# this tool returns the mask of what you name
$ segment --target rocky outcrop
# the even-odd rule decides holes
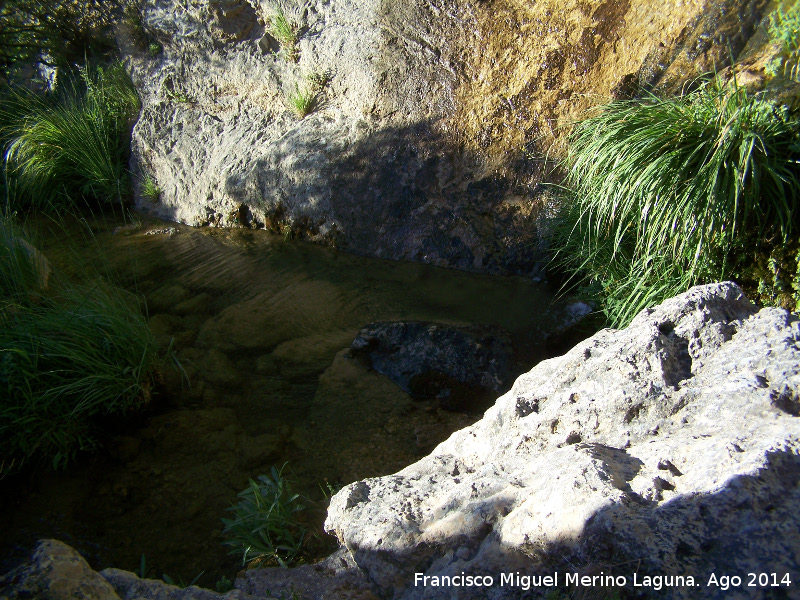
[[[0,600],[13,600],[27,598],[35,598],[43,600],[120,600],[113,587],[100,575],[92,570],[83,558],[75,550],[63,543],[56,540],[41,540],[34,551],[28,564],[0,577]]]
[[[518,374],[510,335],[499,328],[484,326],[460,326],[426,322],[384,322],[366,325],[352,343],[352,356],[362,359],[370,368],[388,377],[414,398],[420,400],[437,399],[442,407],[448,410],[468,410],[483,406],[489,397],[493,398],[509,387],[511,378]]]
[[[164,0],[141,2],[142,27],[163,51],[155,56],[134,45],[122,26],[119,36],[144,104],[133,134],[133,168],[139,185],[150,177],[162,190],[158,197],[138,197],[138,207],[189,224],[259,227],[328,244],[357,253],[485,272],[541,275],[548,227],[555,204],[542,185],[553,169],[551,143],[562,141],[567,125],[589,107],[614,95],[628,97],[665,80],[678,81],[722,66],[752,34],[766,4],[763,0],[588,0],[491,0],[364,0],[281,1],[287,17],[298,26],[297,61],[280,50],[267,25],[277,4],[266,0],[201,0],[189,3]],[[317,94],[316,110],[299,120],[286,105],[292,92],[306,89]]]
[[[375,600],[364,575],[345,552],[340,551],[321,562],[292,569],[264,568],[246,571],[236,583],[236,588],[224,593],[218,593],[192,585],[181,587],[158,580],[141,578],[130,572],[113,568],[105,569],[98,573],[92,570],[80,554],[68,545],[56,540],[40,540],[28,563],[21,566],[0,578],[0,600],[280,600],[291,597],[306,600]]]
[[[517,380],[478,423],[452,435],[424,459],[391,476],[364,480],[348,485],[332,499],[325,527],[347,548],[383,598],[543,598],[551,589],[544,580],[528,591],[519,579],[501,582],[502,575],[558,575],[562,591],[568,574],[615,577],[571,587],[579,592],[611,595],[624,587],[629,594],[662,598],[765,598],[776,592],[793,598],[800,561],[800,519],[796,510],[800,489],[800,319],[775,307],[758,310],[733,283],[701,286],[639,314],[625,331],[603,330],[561,357],[545,361]],[[493,576],[493,585],[465,587],[447,586],[441,577]],[[740,588],[726,590],[718,583],[721,575],[742,577]],[[759,573],[767,573],[775,587],[759,587]]]

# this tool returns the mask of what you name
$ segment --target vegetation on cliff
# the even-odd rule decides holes
[[[575,127],[569,139],[567,182],[571,195],[559,242],[562,260],[600,288],[607,317],[614,326],[625,326],[641,309],[660,302],[696,284],[733,278],[745,280],[757,264],[757,257],[785,247],[798,232],[796,207],[800,198],[800,117],[759,94],[753,94],[733,82],[726,85],[715,79],[678,98],[662,98],[651,94],[640,100],[618,101],[602,107]],[[800,281],[795,277],[789,280],[795,292],[800,292]]]
[[[80,77],[60,83],[54,92],[42,95],[20,87],[7,87],[3,92],[0,107],[0,137],[5,149],[4,157],[7,185],[6,206],[11,209],[27,206],[57,206],[70,205],[85,198],[118,203],[130,195],[130,180],[126,168],[129,151],[129,133],[132,122],[139,110],[139,97],[122,63],[115,63],[106,68],[79,69]]]

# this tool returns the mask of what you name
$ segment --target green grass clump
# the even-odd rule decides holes
[[[260,475],[258,481],[250,480],[247,488],[238,494],[240,501],[229,509],[235,517],[231,519],[222,519],[224,526],[223,536],[228,536],[223,544],[234,547],[233,554],[243,553],[243,565],[249,561],[276,562],[282,566],[288,566],[299,554],[307,531],[298,521],[297,514],[304,509],[298,494],[292,492],[290,483],[283,475],[284,466],[280,470],[272,466],[271,475]]]
[[[64,83],[55,94],[40,96],[22,88],[6,88],[0,103],[0,138],[5,146],[4,161],[15,191],[14,200],[17,206],[67,204],[86,197],[109,202],[120,202],[130,194],[130,183],[126,168],[131,122],[138,112],[140,105],[137,93],[122,63],[117,63],[105,69],[99,67],[93,72],[82,69],[80,80]]]
[[[287,96],[287,102],[289,107],[295,114],[298,118],[302,119],[313,111],[316,105],[317,99],[317,95],[313,88],[309,86],[300,87],[296,85],[293,91],[289,92]]]
[[[562,259],[573,271],[583,271],[602,291],[605,312],[613,326],[624,326],[641,309],[679,293],[694,284],[727,278],[740,268],[751,250],[762,251],[764,243],[783,244],[797,231],[797,203],[800,192],[800,137],[800,121],[783,107],[734,85],[725,86],[715,80],[680,98],[648,97],[640,101],[614,101],[577,125],[570,138],[566,164],[572,200],[557,242]]]
[[[777,8],[770,16],[770,21],[768,31],[770,41],[779,43],[781,52],[766,66],[767,73],[773,76],[781,74],[790,78],[795,81],[800,82],[800,4],[794,3],[788,10],[784,10],[782,6]]]
[[[130,299],[122,291],[99,282],[87,287],[48,281],[49,266],[43,256],[24,240],[22,232],[4,217],[0,222],[0,476],[13,472],[29,462],[44,459],[57,468],[73,460],[79,451],[92,448],[96,443],[96,419],[105,415],[131,413],[148,402],[158,365],[155,340],[144,318],[130,307]]]
[[[163,188],[160,187],[151,175],[148,174],[143,177],[141,184],[141,193],[143,197],[154,203],[159,201],[163,192]]]
[[[282,8],[277,6],[269,20],[268,26],[270,34],[277,40],[281,47],[285,52],[288,58],[295,59],[297,55],[297,50],[296,46],[298,38],[296,27],[288,20]]]

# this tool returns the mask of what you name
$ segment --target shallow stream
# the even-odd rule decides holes
[[[0,571],[24,557],[39,537],[56,537],[78,548],[96,569],[112,566],[138,572],[144,555],[147,575],[188,583],[202,572],[198,585],[212,588],[221,575],[232,578],[242,563],[221,544],[222,518],[248,480],[284,464],[298,491],[310,498],[307,520],[316,534],[310,538],[309,555],[322,555],[332,544],[320,531],[328,492],[356,479],[392,473],[422,457],[453,431],[474,422],[481,415],[447,412],[431,401],[416,402],[385,377],[348,358],[347,350],[360,328],[371,322],[387,320],[427,320],[458,324],[480,323],[504,327],[531,365],[548,351],[539,341],[548,324],[552,294],[544,284],[521,278],[500,278],[355,256],[257,231],[190,228],[152,221],[133,227],[99,221],[92,223],[93,239],[76,245],[83,237],[79,230],[71,240],[43,237],[43,249],[57,269],[100,266],[146,299],[150,325],[163,348],[172,343],[187,378],[169,371],[146,416],[115,428],[99,451],[85,456],[63,474],[43,469],[0,481]]]

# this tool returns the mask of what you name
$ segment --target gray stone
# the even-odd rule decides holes
[[[246,570],[236,581],[237,588],[259,598],[272,594],[280,598],[289,598],[298,595],[305,600],[376,600],[376,596],[370,591],[369,584],[364,574],[355,564],[347,552],[342,549],[315,565],[304,565],[293,569],[267,568]]]
[[[29,563],[7,574],[0,578],[0,600],[12,600],[34,598],[38,600],[120,600],[113,587],[102,577],[91,569],[84,559],[72,548],[58,540],[39,540]]]
[[[756,309],[733,283],[700,286],[639,314],[626,330],[602,330],[561,357],[544,361],[519,379],[476,424],[452,435],[427,457],[392,476],[363,480],[343,488],[332,500],[325,528],[337,536],[384,598],[494,598],[543,597],[548,590],[498,586],[499,575],[520,570],[524,574],[565,573],[595,574],[601,571],[627,577],[629,591],[660,598],[708,598],[766,597],[768,590],[706,587],[710,574],[789,573],[796,577],[800,564],[800,519],[796,510],[800,496],[800,320],[787,312],[776,308]],[[463,573],[495,576],[495,587],[479,589],[413,586],[414,573],[451,577]],[[634,576],[693,576],[701,588],[669,587],[659,590],[630,587]]]
[[[194,586],[183,588],[157,580],[140,578],[133,573],[115,568],[101,570],[100,575],[112,585],[121,600],[255,600],[252,596],[237,589],[222,594]]]
[[[449,410],[467,410],[487,407],[486,401],[508,389],[517,372],[510,335],[498,327],[473,325],[461,326],[427,322],[398,322],[375,323],[364,326],[352,344],[352,354],[366,362],[368,366],[389,378],[416,399],[438,399],[442,407]]]

